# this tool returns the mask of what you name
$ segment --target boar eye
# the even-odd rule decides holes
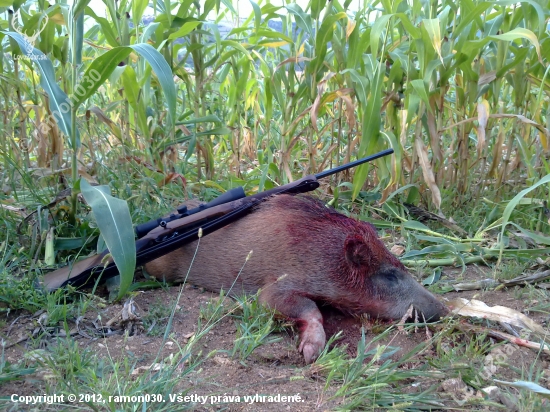
[[[387,282],[392,283],[396,283],[398,280],[396,275],[392,273],[389,273],[385,275]]]

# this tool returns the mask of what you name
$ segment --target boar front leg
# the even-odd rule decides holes
[[[316,303],[312,300],[300,294],[296,291],[288,290],[279,290],[272,285],[263,290],[260,294],[260,302],[276,310],[283,315],[296,323],[300,331],[300,340],[299,351],[303,353],[306,363],[311,363],[316,359],[324,347],[326,341],[326,337],[323,325],[323,318]]]

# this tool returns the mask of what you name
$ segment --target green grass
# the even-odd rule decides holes
[[[465,400],[462,396],[445,401],[437,395],[436,390],[444,379],[459,379],[476,391],[492,383],[492,377],[499,378],[501,373],[509,368],[507,360],[496,353],[508,354],[501,344],[496,345],[484,335],[470,336],[453,330],[452,321],[447,320],[432,337],[396,357],[397,347],[380,343],[394,334],[394,327],[373,328],[367,339],[363,330],[355,359],[349,356],[345,345],[337,345],[340,335],[331,337],[315,364],[302,368],[306,377],[323,380],[324,398],[337,400],[337,410],[370,410],[374,408],[392,408],[396,410],[416,411],[439,405],[457,406],[453,402]],[[216,330],[216,326],[226,315],[234,318],[237,337],[231,355],[253,368],[250,356],[260,345],[268,345],[280,339],[272,334],[278,330],[273,320],[273,312],[259,306],[256,299],[243,299],[229,311],[223,297],[209,301],[208,311],[202,309],[198,332],[186,344],[179,346],[173,356],[146,363],[163,365],[161,369],[137,369],[139,356],[123,348],[115,349],[105,340],[105,353],[100,355],[71,339],[59,338],[49,342],[47,349],[30,349],[23,359],[15,363],[6,362],[3,349],[0,365],[0,383],[4,384],[30,376],[41,378],[34,381],[41,392],[49,394],[93,393],[109,401],[100,405],[92,400],[84,404],[104,411],[129,410],[129,404],[118,402],[112,397],[118,395],[131,396],[149,393],[168,395],[192,390],[190,386],[180,384],[187,379],[195,380],[205,361],[215,353],[202,354],[201,340],[208,332]],[[502,390],[506,393],[513,393],[523,411],[536,411],[543,401],[527,391]],[[520,368],[513,371],[522,379],[540,383],[543,372],[532,364],[531,369]],[[488,400],[474,396],[466,396],[466,404],[493,408],[497,405]],[[191,405],[156,404],[154,411],[171,410],[175,407],[186,409]],[[407,326],[406,330],[411,332],[414,326]],[[40,339],[34,343],[39,346]]]
[[[230,355],[239,359],[242,363],[251,355],[254,350],[263,345],[268,345],[283,340],[280,336],[271,335],[279,329],[277,323],[274,319],[275,311],[267,308],[259,303],[257,294],[251,298],[247,297],[242,297],[237,299],[239,306],[239,312],[233,314],[237,328],[237,335]]]
[[[147,314],[143,318],[143,326],[149,336],[160,336],[164,334],[164,331],[168,323],[173,306],[176,304],[174,300],[164,300],[159,297],[157,297],[154,303],[151,304],[148,308]],[[180,311],[184,309],[181,307]]]
[[[419,381],[440,375],[438,372],[427,370],[425,365],[419,369],[409,369],[405,367],[409,362],[414,362],[416,357],[429,346],[430,342],[422,343],[395,361],[391,357],[399,349],[379,344],[380,340],[388,336],[392,328],[387,328],[384,332],[374,337],[368,344],[363,329],[361,339],[358,343],[356,358],[349,358],[344,347],[336,347],[331,350],[325,349],[312,368],[317,368],[326,378],[325,390],[329,389],[329,384],[337,384],[332,398],[342,398],[342,404],[337,410],[370,410],[377,407],[387,408],[391,407],[404,408],[410,410],[437,405],[439,401],[433,394],[436,387],[432,386],[425,390],[404,391],[403,388],[409,386],[412,380]],[[336,335],[328,342],[327,347],[335,341]]]
[[[46,387],[49,393],[55,393],[67,397],[71,394],[94,394],[95,396],[87,401],[83,398],[83,403],[89,407],[107,411],[128,410],[133,405],[148,404],[141,402],[117,402],[116,396],[133,396],[138,397],[147,394],[158,394],[168,401],[169,395],[181,392],[176,389],[180,381],[195,370],[201,362],[189,362],[189,355],[178,351],[173,357],[161,360],[160,365],[160,370],[137,370],[137,361],[124,350],[120,354],[110,352],[108,357],[100,357],[89,350],[81,348],[76,341],[63,340],[58,342],[51,354],[37,357],[36,365],[49,375]],[[160,411],[164,410],[185,409],[184,405],[174,405],[167,402],[156,404],[155,410]]]
[[[496,279],[509,280],[519,276],[526,272],[530,267],[532,262],[528,262],[508,259],[501,265],[495,268],[492,276]]]

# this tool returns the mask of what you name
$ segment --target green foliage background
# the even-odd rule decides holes
[[[243,18],[230,0],[163,2],[103,0],[107,17],[100,17],[85,0],[73,4],[6,0],[1,3],[0,95],[3,202],[24,205],[32,210],[47,203],[63,189],[72,188],[68,209],[38,210],[40,224],[24,233],[31,245],[30,255],[41,251],[46,234],[55,228],[46,262],[53,263],[68,250],[79,251],[97,237],[92,218],[78,206],[79,176],[91,182],[108,183],[114,195],[128,201],[135,224],[152,218],[192,193],[207,199],[236,185],[244,185],[249,192],[260,191],[389,147],[395,148],[395,155],[364,166],[328,183],[333,202],[372,201],[365,189],[378,187],[382,213],[398,224],[409,221],[400,202],[405,201],[461,219],[475,245],[491,230],[502,226],[498,251],[508,246],[505,229],[509,219],[517,219],[533,240],[535,231],[547,233],[542,207],[548,187],[539,184],[534,197],[513,203],[525,208],[501,219],[507,199],[550,172],[547,161],[549,129],[548,22],[549,1],[501,2],[475,1],[364,1],[352,10],[349,1],[311,1],[303,8],[295,3],[251,2],[253,13]],[[455,240],[454,253],[469,254],[473,248]],[[6,210],[8,227],[14,230],[19,220]],[[400,230],[427,230],[415,221]],[[222,34],[219,24],[230,22],[233,28]],[[545,235],[535,242],[548,245]]]

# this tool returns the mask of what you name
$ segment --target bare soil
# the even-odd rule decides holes
[[[244,362],[230,356],[236,337],[236,319],[230,315],[224,317],[200,342],[199,347],[206,359],[196,370],[182,377],[177,387],[179,391],[188,390],[187,395],[214,396],[241,396],[241,402],[195,405],[196,410],[261,411],[287,410],[292,411],[333,410],[343,403],[343,398],[331,398],[338,386],[334,384],[325,387],[325,373],[319,373],[315,366],[305,365],[303,358],[297,349],[297,332],[289,325],[276,334],[282,340],[258,347]],[[125,358],[134,362],[139,373],[180,350],[178,346],[187,342],[197,331],[200,308],[220,295],[186,285],[178,304],[172,326],[172,338],[163,343],[163,333],[167,321],[166,317],[157,319],[158,336],[151,336],[144,330],[139,333],[139,320],[134,326],[134,336],[115,334],[102,338],[93,337],[92,331],[97,325],[99,316],[104,323],[117,316],[122,310],[121,304],[110,304],[102,309],[89,310],[79,322],[80,333],[73,333],[71,337],[83,348],[88,348],[103,358],[117,361]],[[39,315],[12,314],[8,317],[0,335],[7,343],[3,357],[12,364],[22,359],[25,353],[37,347],[56,344],[54,338],[38,340],[25,338],[37,331]],[[352,318],[329,308],[323,308],[327,337],[341,330],[343,335],[336,345],[346,345],[349,356],[357,356],[357,342],[361,339],[361,327],[365,328],[367,342],[390,325],[361,318]],[[550,379],[549,356],[524,347],[514,347],[512,356],[507,358],[504,365],[499,365],[490,378],[508,381],[529,380],[529,371],[545,370],[545,377],[538,383],[548,388]],[[523,312],[545,327],[550,323],[548,314],[526,311],[533,304],[522,295],[520,287],[495,291],[481,291],[451,292],[441,296],[442,300],[458,297],[479,299],[490,306],[501,305]],[[135,294],[136,314],[143,319],[155,308],[171,306],[176,302],[180,287],[140,291]],[[391,356],[395,361],[429,338],[441,327],[436,326],[430,329],[419,328],[416,333],[406,333],[395,330],[380,342],[401,349]],[[34,374],[23,380],[13,381],[0,386],[0,396],[8,396],[13,393],[31,395],[44,394],[45,378]],[[410,369],[424,368],[438,372],[437,349],[432,344],[401,367]],[[453,405],[449,377],[444,369],[440,379],[435,379],[422,384],[436,384],[445,406],[478,410],[474,407]],[[465,281],[473,281],[488,277],[488,269],[472,266],[462,275],[455,269],[445,270],[443,281],[460,278]],[[299,395],[301,402],[264,402],[248,404],[243,401],[244,395]],[[461,342],[456,341],[456,335],[449,334],[448,346],[468,342],[473,337],[459,334]],[[399,388],[406,392],[419,389],[411,383],[408,387]],[[492,323],[491,328],[499,329],[498,325]],[[484,338],[496,344],[491,338]]]

